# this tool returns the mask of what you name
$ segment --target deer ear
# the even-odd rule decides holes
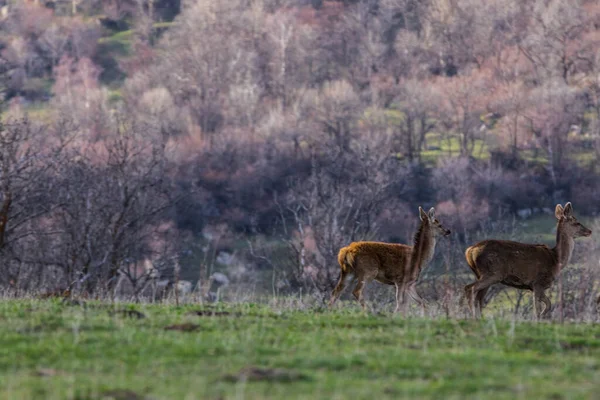
[[[428,217],[424,210],[423,210],[421,206],[419,206],[420,221],[424,221],[429,218]]]
[[[434,207],[431,207],[428,213],[428,215],[429,219],[433,220],[435,217],[435,211]]]
[[[559,204],[557,204],[555,210],[555,216],[557,219],[561,219],[564,215],[564,211],[563,207]]]
[[[570,202],[567,202],[564,208],[564,209],[563,213],[565,217],[571,217],[573,212],[573,210],[572,206]]]

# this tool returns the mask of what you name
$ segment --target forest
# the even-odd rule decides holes
[[[423,274],[420,292],[444,305],[456,304],[463,285],[473,279],[464,258],[464,249],[476,241],[491,237],[555,244],[554,206],[571,201],[577,215],[595,232],[600,204],[600,4],[596,1],[524,0],[228,0],[0,0],[0,288],[10,295],[67,289],[89,294],[113,293],[123,286],[136,297],[143,294],[152,279],[183,279],[205,286],[216,271],[226,275],[239,296],[266,293],[305,293],[325,301],[339,274],[337,251],[356,239],[411,243],[418,220],[418,206],[435,207],[437,217],[454,233],[442,242],[431,267]],[[577,242],[573,260],[554,296],[560,296],[560,314],[573,315],[593,309],[600,279],[596,258],[600,241],[593,237]],[[505,292],[515,310],[532,305],[522,302],[522,292]]]

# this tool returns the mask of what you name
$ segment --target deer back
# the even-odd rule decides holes
[[[509,284],[516,286],[526,286],[535,281],[546,280],[552,280],[557,263],[557,259],[555,251],[544,245],[526,244],[517,242],[501,240],[485,240],[469,248],[467,258],[478,276],[497,276]]]

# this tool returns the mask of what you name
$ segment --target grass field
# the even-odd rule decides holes
[[[329,399],[356,398],[524,398],[595,398],[600,392],[600,326],[589,324],[557,324],[488,320],[405,319],[398,315],[368,315],[349,307],[335,311],[299,310],[250,304],[216,308],[203,306],[127,305],[113,306],[89,303],[84,307],[63,304],[57,301],[32,301],[4,301],[0,303],[0,397],[4,399],[98,399],[103,398],[126,399],[316,398]]]

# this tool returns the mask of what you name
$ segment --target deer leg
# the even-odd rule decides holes
[[[479,290],[475,297],[475,304],[477,308],[479,318],[480,317],[482,316],[482,311],[484,304],[485,295],[486,295],[489,289],[489,287]]]
[[[357,300],[360,304],[362,308],[366,311],[366,305],[364,300],[363,293],[366,284],[372,281],[378,272],[376,271],[368,273],[364,273],[357,276],[358,282],[355,288],[352,293]]]
[[[408,287],[407,294],[422,308],[423,312],[424,312],[427,306],[427,302],[420,296],[416,290],[415,284],[413,284]]]
[[[401,286],[400,284],[400,303],[402,306],[402,311],[405,315],[408,311],[409,302],[408,301],[408,297],[410,297],[409,291],[408,286],[409,288],[409,284],[405,282],[402,282]]]
[[[332,295],[329,303],[329,307],[332,307],[335,302],[338,299],[345,287],[345,283],[347,276],[347,274],[343,269],[340,274],[340,277],[338,282],[332,293]]]
[[[551,302],[549,298],[543,293],[542,292],[542,297],[541,299],[542,301],[545,305],[545,307],[541,315],[541,317],[544,317],[547,313],[551,311]]]
[[[550,311],[551,307],[551,302],[544,292],[545,290],[542,288],[534,288],[534,305],[536,316],[538,320],[540,319]],[[540,302],[544,303],[544,308],[540,310]]]
[[[464,297],[467,302],[467,305],[469,309],[469,311],[473,316],[474,318],[473,308],[472,289],[473,285],[477,282],[473,282],[473,283],[466,285],[464,289]]]
[[[480,291],[484,290],[484,288],[487,293],[487,289],[492,285],[501,281],[502,280],[494,276],[487,277],[483,277],[479,280],[465,287],[465,293],[469,302],[469,307],[472,313],[473,318],[477,318],[476,314],[475,305],[475,299],[480,300],[476,297],[476,293],[478,295]]]
[[[402,304],[403,298],[402,300],[404,290],[403,283],[394,282],[396,283],[394,283],[396,291],[395,293],[396,301],[396,306],[394,312],[395,313],[399,312],[400,307],[401,302]]]

